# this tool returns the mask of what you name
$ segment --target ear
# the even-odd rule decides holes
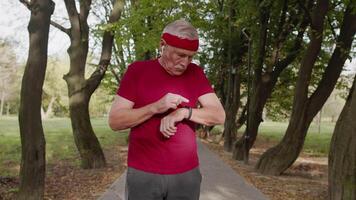
[[[160,41],[160,48],[161,48],[166,45],[166,43],[162,38]]]

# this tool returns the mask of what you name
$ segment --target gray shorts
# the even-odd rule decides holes
[[[202,178],[199,168],[198,167],[191,170],[183,173],[171,175],[164,175],[149,173],[139,170],[132,168],[128,168],[127,172],[126,189],[126,200],[199,200],[200,190],[200,186]]]

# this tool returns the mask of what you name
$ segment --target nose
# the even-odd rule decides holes
[[[188,56],[185,56],[182,60],[181,64],[185,66],[188,66],[191,62],[192,59]]]

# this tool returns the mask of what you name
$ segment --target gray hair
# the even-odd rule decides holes
[[[162,34],[164,33],[168,33],[179,37],[183,39],[195,40],[199,38],[196,28],[187,21],[183,19],[180,19],[173,22],[172,22],[165,27]]]

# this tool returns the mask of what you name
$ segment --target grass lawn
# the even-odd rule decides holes
[[[319,127],[314,123],[312,123],[309,129],[304,145],[303,151],[312,154],[316,156],[327,156],[329,152],[329,147],[332,135],[335,127],[335,123],[327,122],[321,122],[320,133],[319,132]],[[285,134],[285,130],[287,129],[288,123],[282,122],[265,122],[261,124],[260,130],[260,135],[265,139],[270,139],[268,140],[279,142]]]
[[[47,163],[50,164],[59,160],[72,159],[78,156],[77,150],[75,146],[72,134],[70,120],[67,118],[56,118],[43,121],[43,125],[46,139],[46,155]],[[9,118],[0,118],[0,176],[17,176],[19,170],[21,151],[20,137],[19,130],[18,121],[16,117]],[[103,148],[109,148],[114,145],[120,143],[122,144],[126,142],[127,133],[121,134],[115,133],[108,127],[106,118],[95,118],[91,120],[95,132]],[[77,163],[79,166],[79,159],[77,159]]]
[[[319,127],[313,122],[310,127],[304,144],[303,151],[314,156],[328,156],[329,148],[330,143],[333,132],[334,131],[335,123],[327,122],[323,122],[322,121],[319,134]],[[260,139],[274,142],[278,143],[283,137],[287,128],[288,124],[287,122],[262,122],[259,130],[259,134],[256,140]],[[213,128],[213,134],[221,133],[223,126],[218,126]],[[239,131],[238,136],[241,136],[243,132],[245,127],[242,127]]]

